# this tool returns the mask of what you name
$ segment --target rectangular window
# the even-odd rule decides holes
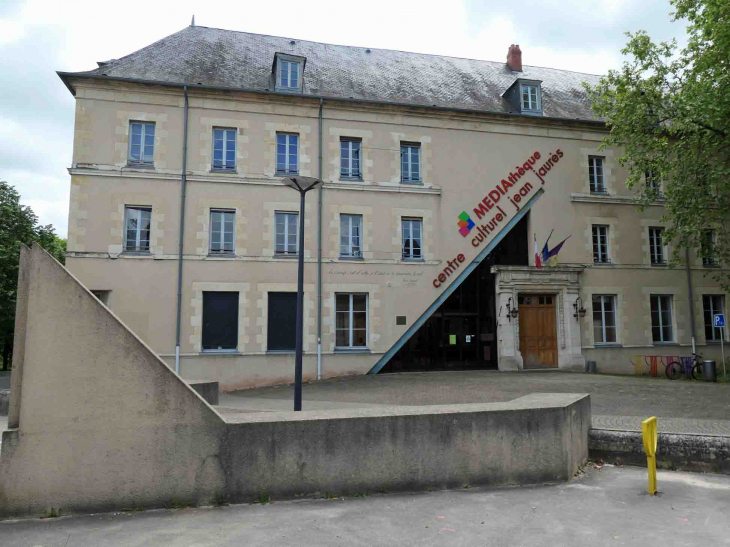
[[[210,254],[234,254],[234,237],[235,211],[219,210],[211,210],[210,215]]]
[[[294,175],[298,174],[298,148],[299,136],[296,134],[291,134],[277,133],[277,175]]]
[[[592,225],[592,231],[593,247],[594,263],[610,263],[608,241],[608,236],[609,226],[601,225]]]
[[[589,156],[589,174],[590,192],[593,194],[605,194],[606,190],[604,174],[604,157]]]
[[[150,238],[151,216],[152,209],[148,207],[128,207],[125,208],[125,235],[124,250],[128,252],[149,252],[150,248]]]
[[[651,308],[652,336],[654,342],[673,342],[672,314],[672,296],[668,295],[650,295]]]
[[[213,131],[213,158],[212,169],[217,170],[235,170],[236,166],[236,129],[223,129],[215,128]]]
[[[298,254],[298,213],[291,213],[275,212],[275,225],[276,232],[275,255],[295,256]]]
[[[650,227],[649,230],[650,256],[652,265],[662,265],[666,264],[665,251],[664,252],[663,236],[664,228],[658,227]]]
[[[522,85],[522,102],[523,110],[539,110],[538,97],[538,87],[534,85]]]
[[[361,241],[361,237],[362,215],[350,215],[342,214],[340,217],[340,257],[358,258],[362,258]]]
[[[422,259],[422,219],[402,219],[402,255],[403,259]]]
[[[703,233],[701,248],[702,260],[704,266],[716,266],[718,262],[715,253],[715,248],[716,234],[715,230],[705,230]]]
[[[608,343],[617,343],[616,329],[615,296],[611,295],[596,295],[592,296],[593,312],[594,344]]]
[[[290,89],[299,89],[300,73],[300,63],[298,62],[283,60],[279,61],[280,66],[279,79],[280,87]]]
[[[651,190],[656,191],[657,197],[661,197],[661,177],[657,169],[646,169],[645,172],[645,179],[647,188]]]
[[[368,317],[367,294],[336,294],[336,348],[363,348],[367,347],[368,332],[367,333]]]
[[[703,309],[706,341],[720,341],[722,338],[722,328],[718,327],[714,327],[714,314],[724,314],[724,295],[703,295]]]
[[[202,345],[203,351],[229,351],[237,349],[238,327],[238,314],[239,292],[203,292]]]
[[[143,122],[130,122],[130,134],[128,162],[130,164],[153,165],[154,153],[155,127],[155,123]]]
[[[416,183],[421,181],[420,166],[420,144],[401,144],[401,155],[402,177],[402,182],[407,183]]]
[[[294,351],[296,348],[296,317],[297,293],[293,292],[268,292],[268,310],[267,349],[270,351]]]
[[[356,179],[361,179],[361,158],[360,154],[361,146],[361,141],[350,139],[341,139],[341,178]]]

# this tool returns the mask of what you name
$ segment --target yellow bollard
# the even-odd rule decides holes
[[[647,456],[648,477],[649,485],[649,494],[655,495],[657,491],[656,452],[658,441],[657,418],[652,417],[642,421],[642,433],[644,450]]]

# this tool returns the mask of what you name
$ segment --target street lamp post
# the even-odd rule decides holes
[[[283,184],[298,191],[300,196],[299,232],[298,237],[298,282],[296,320],[296,343],[294,411],[301,411],[302,405],[302,379],[303,373],[302,369],[303,349],[303,296],[304,274],[304,225],[305,203],[305,194],[323,181],[312,177],[296,176],[283,179]]]

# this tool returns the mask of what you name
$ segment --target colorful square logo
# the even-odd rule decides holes
[[[458,217],[459,219],[458,224],[459,228],[459,232],[463,237],[467,237],[471,230],[475,225],[475,224],[464,210]]]

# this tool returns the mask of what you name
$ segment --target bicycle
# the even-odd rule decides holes
[[[677,379],[683,374],[688,378],[698,380],[702,379],[702,356],[698,354],[692,354],[692,356],[683,358],[680,357],[670,360],[666,367],[665,371],[667,378],[673,380]]]

